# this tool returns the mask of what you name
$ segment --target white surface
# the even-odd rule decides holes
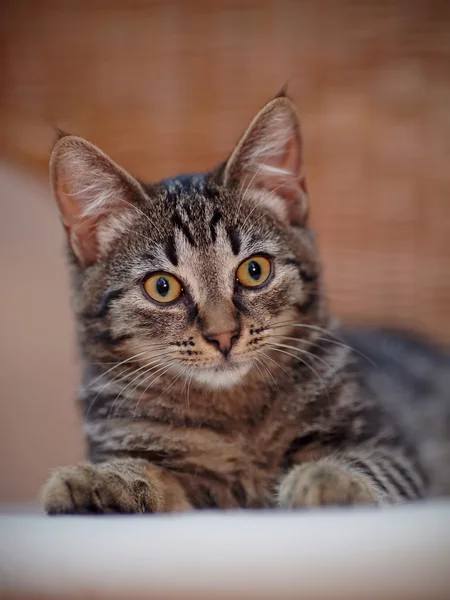
[[[108,597],[112,594],[131,599],[134,595],[143,594],[150,598],[164,597],[206,599],[218,597],[282,600],[286,598],[325,599],[401,598],[416,599],[450,598],[450,504],[411,505],[399,508],[319,511],[299,513],[258,512],[210,513],[158,516],[64,517],[50,518],[43,515],[0,515],[0,590],[32,591],[47,594],[66,592],[101,591]]]

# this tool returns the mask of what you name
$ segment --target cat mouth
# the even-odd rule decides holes
[[[242,377],[250,370],[252,361],[239,359],[241,360],[232,359],[228,358],[212,363],[202,365],[198,365],[193,373],[193,378],[199,382],[209,387],[218,388],[230,387],[242,381]]]
[[[216,359],[215,361],[205,362],[205,364],[199,364],[198,367],[200,369],[208,370],[212,372],[225,372],[236,369],[240,369],[245,365],[251,362],[248,357],[234,356],[229,355],[227,356],[222,356]]]
[[[222,361],[217,363],[212,364],[200,365],[197,368],[198,370],[213,374],[216,373],[224,373],[231,372],[242,367],[242,362],[240,365],[236,362],[232,362],[227,360]]]

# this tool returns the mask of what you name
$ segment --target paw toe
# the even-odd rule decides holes
[[[92,478],[88,466],[79,466],[75,467],[64,467],[55,472],[44,487],[42,493],[45,511],[49,514],[86,514],[100,512],[100,507],[96,501],[95,495],[92,493],[91,482]]]
[[[74,511],[75,505],[73,494],[71,488],[61,476],[57,473],[54,473],[45,486],[42,492],[44,503],[44,508],[48,514],[69,514]]]
[[[338,505],[342,506],[363,503],[369,504],[374,502],[374,496],[366,483],[359,477],[342,468],[329,464],[319,464],[313,463],[299,466],[290,473],[282,483],[279,493],[279,505],[289,508],[302,507],[311,507],[327,505]]]

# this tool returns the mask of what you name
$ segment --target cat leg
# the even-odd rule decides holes
[[[183,488],[173,475],[165,470],[140,459],[121,459],[99,464],[84,463],[74,466],[61,467],[54,472],[45,485],[42,491],[43,504],[47,513],[52,514],[146,513],[171,512],[188,510],[192,508],[185,495]]]
[[[359,453],[355,452],[339,456],[329,456],[313,461],[294,466],[281,481],[278,494],[278,503],[280,507],[288,508],[330,505],[343,505],[366,504],[373,505],[392,504],[425,496],[425,481],[411,462],[402,454],[394,451],[391,456],[388,452]]]

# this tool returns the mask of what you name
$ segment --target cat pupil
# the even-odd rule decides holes
[[[160,295],[164,297],[168,294],[170,285],[166,278],[161,277],[157,279],[156,286],[157,291]]]
[[[255,261],[251,261],[248,266],[248,272],[251,278],[255,280],[259,280],[261,276],[261,268],[259,264]]]

